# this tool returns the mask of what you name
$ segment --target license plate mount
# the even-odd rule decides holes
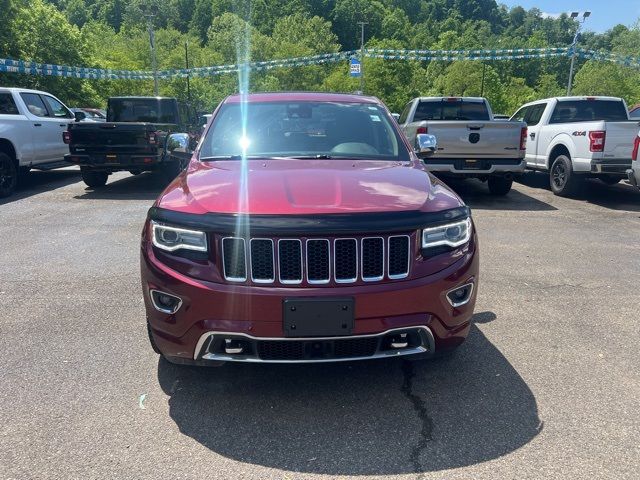
[[[335,298],[324,299],[312,298],[306,298],[284,299],[283,304],[283,327],[285,337],[322,337],[351,335],[354,327],[354,311],[355,303],[353,297]]]

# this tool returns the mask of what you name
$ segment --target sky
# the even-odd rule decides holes
[[[620,23],[629,26],[640,18],[640,0],[497,0],[497,3],[507,5],[508,7],[521,6],[526,9],[537,8],[545,13],[554,14],[558,14],[563,12],[580,11],[588,10],[592,12],[590,17],[586,21],[584,25],[584,29],[601,33]]]

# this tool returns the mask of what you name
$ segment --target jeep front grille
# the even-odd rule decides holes
[[[409,235],[390,235],[373,237],[328,239],[324,238],[284,238],[276,240],[265,238],[253,238],[248,241],[239,237],[226,237],[222,239],[222,274],[228,282],[251,282],[259,284],[271,284],[294,285],[303,283],[318,285],[333,283],[340,284],[350,284],[358,282],[373,282],[406,278],[409,274],[411,254],[411,243]]]

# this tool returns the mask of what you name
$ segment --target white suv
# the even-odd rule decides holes
[[[63,133],[67,128],[69,123],[75,121],[75,114],[55,97],[45,92],[16,88],[0,88],[0,198],[10,195],[16,186],[19,173],[25,173],[32,168],[47,170],[58,167],[69,166],[63,159],[69,148],[63,141]]]

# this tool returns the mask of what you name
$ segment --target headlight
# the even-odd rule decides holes
[[[468,218],[464,220],[436,227],[427,228],[422,231],[422,248],[428,248],[440,246],[448,246],[454,248],[465,244],[470,240],[472,228],[471,219]]]
[[[170,251],[174,251],[180,249],[184,249],[205,252],[207,251],[207,246],[206,235],[204,232],[173,227],[163,225],[152,222],[152,239],[153,245],[163,250]]]

